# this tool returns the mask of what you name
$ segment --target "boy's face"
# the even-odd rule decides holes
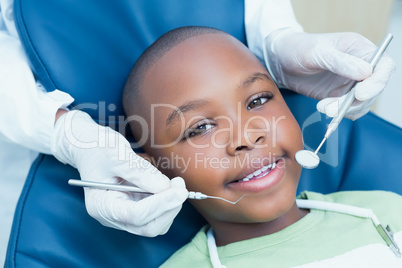
[[[171,177],[179,176],[184,178],[188,190],[201,192],[208,195],[221,197],[234,201],[246,194],[244,198],[236,205],[213,199],[203,200],[192,200],[193,204],[211,224],[219,222],[249,223],[270,221],[285,215],[294,204],[301,168],[294,160],[295,153],[303,147],[299,126],[284,101],[278,89],[263,66],[248,49],[232,37],[221,34],[207,34],[191,38],[178,45],[160,59],[145,75],[141,90],[142,110],[141,114],[151,126],[151,137],[145,147],[146,152],[152,156],[157,166],[162,172]],[[276,168],[262,168],[276,162]]]

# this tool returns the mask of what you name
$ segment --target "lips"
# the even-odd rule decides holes
[[[281,158],[273,163],[262,167],[262,168],[258,169],[247,175],[241,179],[235,180],[229,183],[228,187],[245,192],[259,192],[264,191],[275,186],[283,178],[285,171],[284,163],[285,159]]]

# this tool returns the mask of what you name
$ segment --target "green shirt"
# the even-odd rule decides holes
[[[229,268],[234,267],[293,267],[297,266],[310,267],[338,267],[342,265],[348,267],[402,267],[402,259],[396,257],[379,234],[371,220],[329,211],[310,210],[310,213],[295,223],[276,233],[243,241],[233,243],[218,248],[218,253],[221,263]],[[326,195],[310,192],[304,192],[297,198],[331,202],[345,204],[365,208],[371,208],[383,226],[390,225],[395,234],[394,238],[402,249],[402,197],[391,192],[377,191],[364,192],[356,191],[340,192]],[[183,247],[164,263],[161,267],[212,267],[207,246],[206,232],[209,227],[205,225],[196,235],[191,242]]]

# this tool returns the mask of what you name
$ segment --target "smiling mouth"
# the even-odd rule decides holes
[[[263,177],[267,175],[276,167],[278,161],[263,167],[259,169],[248,175],[242,179],[236,181],[232,181],[236,183],[239,182],[245,182],[258,179]]]

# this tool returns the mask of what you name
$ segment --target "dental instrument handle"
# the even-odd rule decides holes
[[[153,194],[142,189],[134,186],[127,185],[123,185],[106,183],[96,182],[81,180],[69,179],[68,184],[73,186],[88,187],[107,190],[112,190],[128,192],[133,192],[149,194]]]
[[[152,194],[154,193],[147,192],[140,188],[133,186],[126,185],[112,184],[106,183],[96,182],[81,180],[69,179],[68,184],[73,186],[88,187],[99,189],[110,190],[122,191],[127,192],[134,192],[141,193]],[[200,192],[195,192],[189,191],[188,199],[196,199],[200,200],[205,199],[210,197]]]
[[[81,180],[69,179],[68,184],[72,186],[87,187],[94,188],[98,189],[111,190],[126,192],[132,192],[148,194],[156,194],[154,193],[148,192],[140,188],[134,186],[126,185],[115,184],[96,182]],[[189,191],[188,198],[189,199],[195,199],[200,200],[210,198],[214,199],[218,199],[232,204],[235,204],[241,200],[245,195],[241,197],[236,201],[232,201],[225,199],[221,197],[211,196],[206,195],[200,192],[195,192]]]
[[[325,139],[328,139],[331,134],[335,131],[342,120],[347,111],[348,110],[355,99],[354,94],[355,96],[355,93],[356,87],[353,87],[349,93],[347,95],[338,112],[338,115],[332,119],[328,126],[324,136]]]
[[[370,64],[373,70],[379,61],[390,43],[393,38],[393,35],[390,33],[388,33],[381,42],[377,49],[377,50],[370,62]]]
[[[335,131],[347,112],[355,99],[355,94],[357,82],[355,82],[352,89],[351,90],[347,95],[338,112],[338,115],[332,119],[330,123],[324,136],[325,139],[328,139],[331,134]],[[374,70],[375,67],[391,41],[393,37],[393,35],[389,33],[384,37],[384,38],[377,49],[373,57],[370,62],[371,68]]]

